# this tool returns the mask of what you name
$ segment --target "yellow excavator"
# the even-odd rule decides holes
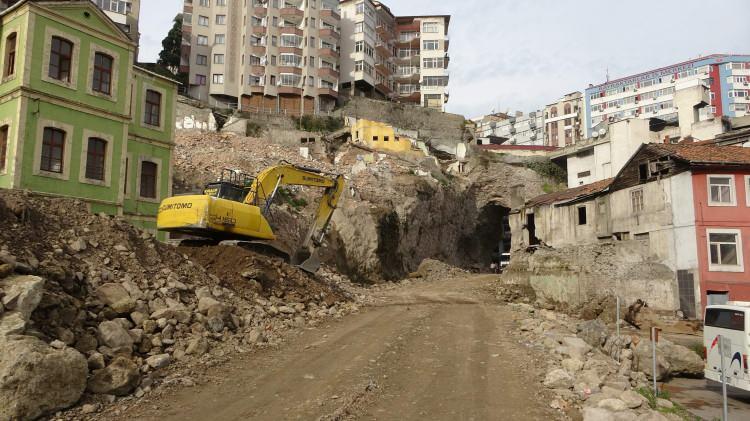
[[[220,241],[227,241],[242,245],[263,243],[270,244],[276,237],[267,219],[271,210],[271,205],[282,186],[289,185],[311,186],[325,189],[310,230],[303,243],[295,255],[310,253],[304,262],[297,262],[302,269],[312,273],[316,272],[320,264],[315,251],[321,243],[344,188],[344,175],[329,174],[318,170],[283,163],[266,169],[255,177],[233,170],[223,170],[220,180],[206,185],[202,195],[187,195],[170,197],[162,201],[158,210],[157,223],[158,230]]]

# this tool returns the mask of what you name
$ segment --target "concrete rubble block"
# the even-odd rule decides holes
[[[627,390],[620,395],[620,399],[626,404],[629,409],[635,409],[640,407],[647,402],[646,398],[640,394],[636,392],[631,390]]]
[[[172,360],[170,354],[158,354],[160,355],[155,355],[148,357],[145,361],[151,368],[156,369],[164,368],[170,364]]]
[[[116,349],[124,348],[127,349],[132,349],[133,345],[133,340],[127,330],[118,321],[111,321],[101,322],[97,330],[100,345],[101,343],[111,348]]]
[[[101,301],[110,307],[119,314],[127,314],[133,311],[136,306],[136,302],[122,285],[115,283],[106,283],[97,288],[96,295]]]
[[[189,355],[192,355],[196,357],[200,357],[208,352],[210,346],[209,342],[206,338],[201,337],[195,338],[190,341],[185,352]]]
[[[54,349],[35,337],[16,336],[0,342],[0,420],[29,420],[70,407],[78,401],[85,389],[88,372],[86,358],[74,349],[66,347],[60,350]]]
[[[614,414],[610,411],[603,408],[593,407],[587,407],[583,409],[582,415],[583,421],[612,421]]]
[[[556,369],[549,372],[545,377],[543,384],[547,387],[553,389],[569,389],[573,387],[574,383],[574,379],[572,375],[563,369]]]
[[[628,407],[625,402],[619,399],[615,398],[608,398],[601,401],[596,405],[600,408],[606,409],[610,411],[617,412],[626,410]]]
[[[198,312],[205,315],[213,307],[223,305],[219,301],[207,296],[203,296],[205,297],[200,298],[198,304]]]
[[[566,351],[566,354],[572,358],[576,358],[582,361],[584,361],[587,353],[592,349],[591,345],[590,345],[580,338],[576,337],[569,336],[562,339],[562,344]]]
[[[36,276],[26,275],[17,275],[8,277],[0,281],[0,290],[4,291],[2,298],[2,303],[6,311],[18,311],[27,322],[41,301],[44,288],[44,279]]]
[[[88,382],[88,390],[93,393],[98,394],[105,394],[119,396],[124,396],[130,394],[138,385],[140,381],[140,374],[138,366],[133,362],[126,358],[122,357],[117,357],[110,365],[103,369],[95,370]]]

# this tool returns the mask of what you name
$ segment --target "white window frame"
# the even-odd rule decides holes
[[[734,175],[730,174],[708,174],[706,177],[708,200],[708,206],[713,207],[730,207],[737,206],[737,199],[736,192],[735,179]],[[712,200],[711,189],[711,178],[729,178],[730,184],[731,202],[727,203],[721,202],[715,202]]]
[[[746,203],[747,207],[750,207],[750,175],[745,175],[744,178],[745,195],[746,199]]]
[[[633,213],[638,213],[643,212],[645,208],[644,193],[644,188],[637,188],[630,191],[631,205],[631,209]],[[635,203],[636,193],[640,193],[640,207],[636,210]]]
[[[742,247],[742,233],[740,229],[730,229],[708,228],[706,230],[707,259],[709,268],[709,272],[744,272],[744,259]],[[737,241],[736,245],[737,251],[737,257],[738,265],[730,265],[712,264],[711,259],[711,244],[710,235],[713,234],[732,234],[736,235]]]

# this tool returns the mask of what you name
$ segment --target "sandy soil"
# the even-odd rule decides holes
[[[341,321],[306,330],[279,349],[270,349],[242,356],[216,368],[211,374],[213,380],[191,388],[176,389],[145,405],[139,405],[120,415],[122,419],[171,420],[196,419],[229,420],[331,420],[352,419],[375,420],[423,420],[558,419],[561,415],[548,406],[549,401],[539,381],[541,356],[535,355],[510,334],[515,314],[509,307],[487,299],[486,287],[491,277],[465,277],[431,282],[419,281],[378,292],[375,305]]]

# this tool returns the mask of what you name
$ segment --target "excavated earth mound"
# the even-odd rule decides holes
[[[45,198],[18,191],[0,190],[0,367],[0,419],[31,419],[63,409],[79,402],[101,402],[104,396],[146,395],[159,384],[163,371],[190,364],[215,349],[278,343],[283,331],[356,310],[352,295],[345,290],[348,280],[325,269],[322,276],[312,277],[283,261],[232,247],[217,247],[201,250],[179,249],[162,243],[118,217],[90,214],[85,204],[77,200]],[[47,377],[56,372],[54,382]]]

